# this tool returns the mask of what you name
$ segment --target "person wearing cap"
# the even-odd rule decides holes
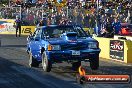
[[[16,27],[16,36],[17,38],[17,33],[19,30],[19,38],[21,35],[21,21],[19,16],[17,16],[15,21]]]

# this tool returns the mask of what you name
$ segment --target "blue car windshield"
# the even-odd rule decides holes
[[[48,36],[50,38],[59,38],[63,33],[72,32],[76,32],[77,33],[77,37],[87,37],[88,35],[86,33],[81,27],[77,26],[57,26],[53,27],[47,27],[43,29],[43,34],[44,36]]]

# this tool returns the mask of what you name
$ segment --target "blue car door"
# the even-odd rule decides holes
[[[34,51],[34,53],[40,51],[41,47],[41,38],[42,30],[40,28],[36,30],[33,36],[33,40],[30,41],[30,46],[32,54]]]

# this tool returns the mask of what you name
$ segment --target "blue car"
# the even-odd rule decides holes
[[[27,52],[28,52],[30,57],[29,62],[29,66],[32,67],[38,67],[41,62],[43,67],[44,71],[49,72],[51,71],[52,65],[52,64],[66,62],[71,63],[74,70],[77,70],[80,65],[81,65],[81,61],[88,61],[90,62],[90,66],[92,70],[97,70],[99,66],[99,56],[100,50],[98,41],[97,41],[94,39],[83,30],[82,27],[81,27],[77,25],[48,25],[50,26],[45,26],[37,27],[35,32],[29,36],[28,35],[27,42]]]

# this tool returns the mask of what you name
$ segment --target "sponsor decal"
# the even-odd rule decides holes
[[[124,61],[124,42],[119,40],[110,40],[110,58],[119,60]]]

